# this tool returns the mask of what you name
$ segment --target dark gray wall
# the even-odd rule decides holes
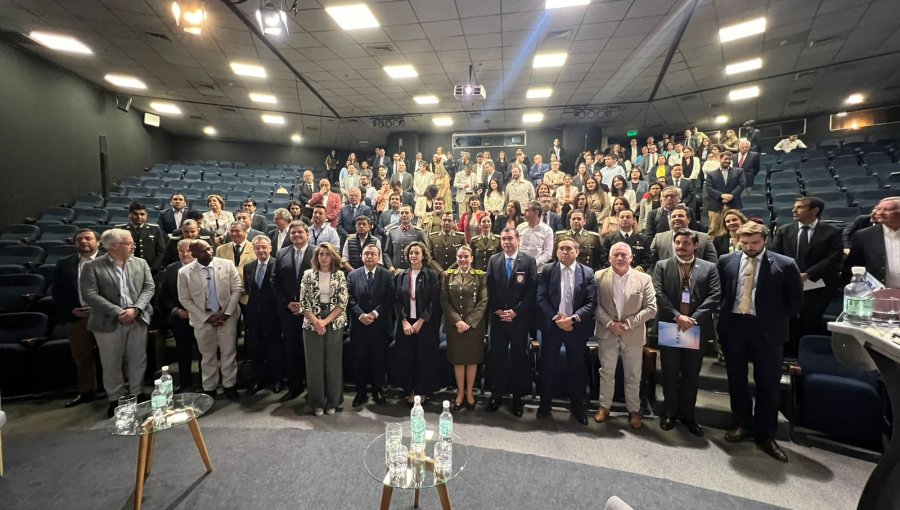
[[[218,160],[241,161],[250,164],[265,164],[272,163],[297,164],[319,168],[324,167],[324,160],[330,149],[308,147],[301,145],[280,145],[260,143],[220,140],[205,138],[173,137],[172,142],[172,158],[179,161],[198,160]],[[345,150],[339,150],[338,155],[345,158],[349,152]]]
[[[146,166],[170,158],[170,140],[167,131],[143,126],[141,114],[135,110],[125,113],[117,109],[112,94],[41,59],[0,41],[0,151],[4,185],[0,189],[0,225],[19,222],[26,216],[33,216],[48,207],[57,206],[89,192],[100,192],[98,135],[107,134],[110,166],[110,180],[137,174]]]

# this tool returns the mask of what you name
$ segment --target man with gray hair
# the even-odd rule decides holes
[[[128,358],[129,383],[131,394],[143,395],[142,383],[146,367],[147,330],[153,313],[152,302],[155,286],[149,265],[145,260],[132,255],[134,241],[129,230],[114,228],[102,233],[101,243],[107,252],[105,256],[98,257],[84,265],[80,276],[79,285],[84,303],[91,311],[86,328],[94,334],[98,346],[103,373],[103,383],[110,403],[106,414],[111,418],[119,397],[125,395],[122,368],[123,357]]]
[[[280,249],[291,246],[289,231],[289,226],[293,218],[289,210],[285,208],[279,208],[274,211],[274,221],[276,228],[268,233],[271,241],[273,253],[277,253]]]

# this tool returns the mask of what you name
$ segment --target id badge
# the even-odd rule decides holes
[[[690,291],[686,289],[685,288],[682,292],[681,297],[681,303],[691,304],[690,303]]]

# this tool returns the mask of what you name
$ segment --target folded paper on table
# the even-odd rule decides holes
[[[826,287],[823,279],[815,280],[810,280],[808,279],[803,282],[803,292],[817,289]]]
[[[691,349],[698,350],[700,346],[700,326],[695,326],[681,332],[676,323],[659,322],[659,345],[664,346]]]

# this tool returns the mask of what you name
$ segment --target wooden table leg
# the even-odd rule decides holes
[[[390,506],[391,499],[392,497],[393,487],[388,485],[384,485],[383,490],[381,501],[380,510],[389,510]]]
[[[417,509],[419,508],[420,493],[420,489],[415,489],[414,494],[414,508]]]
[[[449,495],[448,489],[446,484],[441,484],[437,486],[437,491],[441,502],[442,510],[452,510],[452,504]]]
[[[140,510],[141,508],[144,482],[145,478],[149,441],[150,435],[141,435],[139,439],[139,448],[137,465],[136,482],[134,501],[134,510]]]
[[[192,434],[201,457],[206,467],[208,473],[213,470],[206,446],[198,424],[196,419],[192,419],[188,424]]]
[[[156,434],[149,434],[148,445],[146,456],[145,475],[145,481],[147,477],[149,477],[152,461],[153,455],[155,448],[155,442]]]

